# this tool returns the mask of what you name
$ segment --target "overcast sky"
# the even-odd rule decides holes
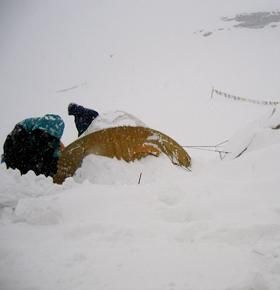
[[[15,123],[27,117],[39,115],[50,112],[60,114],[66,122],[64,139],[67,144],[76,137],[73,119],[67,116],[67,104],[72,101],[88,106],[100,112],[121,109],[134,114],[153,128],[162,130],[184,141],[188,139],[205,142],[224,136],[226,131],[236,129],[236,124],[249,120],[251,112],[246,109],[239,111],[238,120],[226,120],[228,108],[221,110],[209,104],[209,96],[213,85],[236,94],[257,98],[277,98],[280,90],[279,73],[279,29],[268,26],[261,30],[233,29],[234,23],[221,21],[221,17],[232,17],[239,13],[278,10],[280,1],[235,1],[228,5],[227,1],[220,0],[206,1],[162,1],[156,0],[148,1],[6,1],[2,0],[0,12],[0,81],[0,95],[1,119],[0,138],[2,142]],[[225,127],[220,129],[220,133],[215,135],[217,124],[221,124],[224,119]],[[206,38],[202,33],[213,33]]]

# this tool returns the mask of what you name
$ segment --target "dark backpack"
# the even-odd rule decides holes
[[[25,174],[30,170],[28,165],[31,152],[30,153],[31,142],[29,134],[21,125],[16,125],[12,132],[8,135],[6,139],[3,147],[4,151],[3,158],[6,164],[7,168],[18,169],[20,170],[21,174]]]
[[[39,129],[33,130],[31,133],[24,129],[24,127],[20,125],[16,125],[14,129],[7,137],[4,144],[4,155],[3,157],[6,164],[7,168],[18,169],[22,174],[26,174],[30,170],[34,171],[36,175],[43,174],[46,176],[52,176],[56,173],[57,169],[57,165],[58,157],[55,156],[55,152],[60,145],[60,143],[58,139],[43,131]]]

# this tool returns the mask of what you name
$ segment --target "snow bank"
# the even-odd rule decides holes
[[[6,167],[3,163],[0,168],[0,181],[1,185],[0,190],[0,207],[9,206],[13,206],[15,201],[16,201],[22,197],[27,197],[42,196],[52,194],[59,190],[59,186],[53,185],[52,178],[47,178],[43,175],[37,176],[31,170],[25,175],[21,176],[20,172],[18,170],[6,169]]]
[[[78,183],[88,180],[95,184],[121,184],[125,185],[142,183],[143,184],[147,184],[161,181],[166,175],[175,176],[187,174],[187,170],[174,165],[170,162],[169,158],[164,155],[157,157],[149,156],[139,161],[131,162],[128,163],[122,160],[113,159],[99,156],[91,155],[84,159],[82,167],[78,169],[73,179]]]
[[[10,219],[13,212],[16,208],[16,214],[18,209],[17,207],[19,202],[23,201],[29,198],[37,198],[47,196],[54,195],[75,185],[73,180],[69,180],[61,186],[53,184],[52,180],[49,176],[47,179],[44,175],[35,176],[34,172],[30,171],[25,175],[21,175],[19,171],[10,169],[7,170],[5,165],[1,163],[0,170],[0,217],[6,220],[7,218]]]
[[[280,255],[279,238],[280,240],[278,173],[280,169],[275,155],[280,153],[278,146],[269,146],[233,160],[213,161],[206,164],[201,159],[190,173],[171,164],[167,158],[156,158],[150,157],[135,163],[129,163],[101,157],[88,157],[74,179],[69,179],[66,187],[51,184],[48,179],[31,175],[19,176],[17,172],[1,170],[1,180],[9,192],[22,191],[13,211],[7,212],[0,219],[1,240],[0,247],[0,280],[4,288],[20,289],[25,288],[45,290],[50,289],[118,289],[167,289],[240,290],[249,289],[262,290],[266,289],[278,290],[280,281]],[[139,176],[142,171],[142,179],[138,185]],[[256,156],[262,161],[256,163]]]

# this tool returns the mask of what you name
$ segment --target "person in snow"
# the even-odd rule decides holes
[[[75,119],[75,123],[78,133],[78,137],[80,137],[87,129],[92,122],[99,114],[94,110],[86,108],[80,105],[74,103],[70,103],[68,107],[68,113],[69,115],[73,115]]]
[[[52,114],[47,114],[42,117],[34,118],[28,118],[16,124],[14,129],[7,137],[3,145],[4,153],[2,156],[2,162],[5,162],[7,168],[18,169],[22,174],[26,174],[30,170],[34,171],[36,175],[43,174],[46,176],[54,176],[57,170],[57,164],[63,144],[60,142],[64,129],[64,123],[60,116]]]

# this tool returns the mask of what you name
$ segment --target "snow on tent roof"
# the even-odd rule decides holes
[[[123,111],[118,110],[120,111],[115,111],[102,113],[96,118],[82,135],[81,137],[85,136],[89,134],[103,129],[121,126],[136,126],[147,127],[145,123],[144,123],[139,119],[133,115]]]

